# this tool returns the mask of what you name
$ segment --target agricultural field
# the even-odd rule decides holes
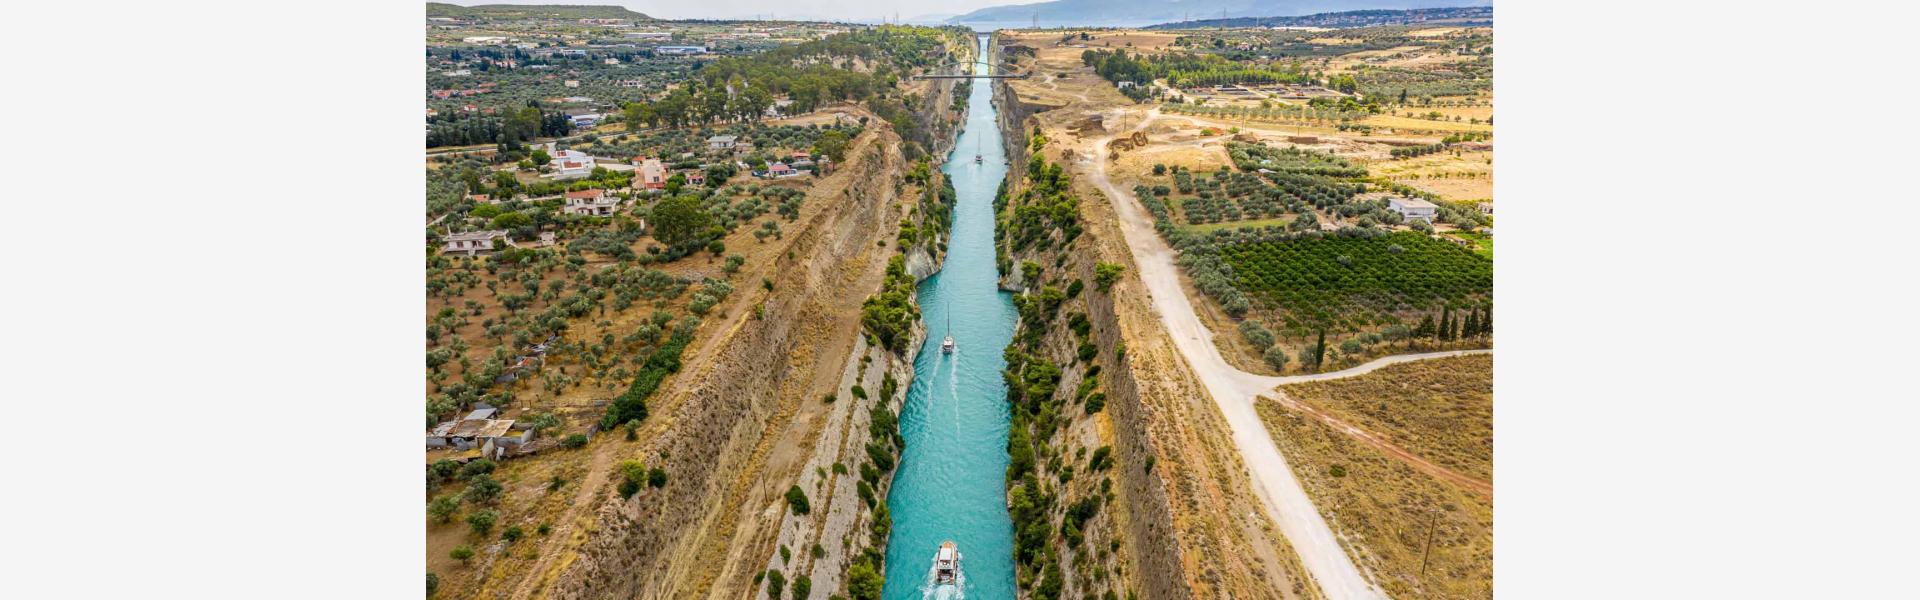
[[[1492,407],[1494,358],[1489,354],[1432,359],[1391,365],[1366,374],[1340,379],[1292,384],[1281,389],[1290,398],[1313,406],[1316,410],[1380,436],[1394,444],[1443,467],[1480,481],[1491,481],[1493,473]]]
[[[1489,151],[1463,150],[1436,145],[1432,146],[1436,151],[1422,155],[1370,162],[1366,167],[1374,177],[1401,184],[1453,201],[1484,201],[1493,197],[1493,153]]]
[[[1235,274],[1238,287],[1260,299],[1291,328],[1316,323],[1350,327],[1396,323],[1398,314],[1435,310],[1442,305],[1467,305],[1485,301],[1492,291],[1492,260],[1475,253],[1417,232],[1396,232],[1383,235],[1362,237],[1325,236],[1235,244],[1222,247],[1220,252]]]
[[[1289,466],[1355,561],[1369,570],[1391,598],[1493,598],[1493,508],[1491,500],[1476,495],[1446,481],[1419,470],[1399,458],[1365,444],[1325,422],[1291,410],[1269,399],[1256,400],[1255,408]]]

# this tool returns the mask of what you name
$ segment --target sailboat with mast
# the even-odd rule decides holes
[[[981,152],[981,143],[980,138],[976,135],[976,154],[974,160],[976,164],[983,164],[983,156]]]
[[[951,321],[950,302],[947,303],[946,320],[946,334],[941,346],[943,354],[952,354],[955,349],[955,341],[951,333]]]

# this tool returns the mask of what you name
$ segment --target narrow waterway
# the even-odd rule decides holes
[[[999,291],[995,261],[993,197],[1007,170],[989,80],[975,80],[968,101],[968,119],[943,170],[955,187],[957,197],[952,235],[942,270],[921,283],[918,294],[928,340],[915,359],[915,376],[902,410],[900,426],[906,445],[887,500],[893,524],[887,551],[884,599],[893,600],[940,598],[1013,599],[1012,526],[1005,506],[1006,443],[1009,423],[1002,351],[1011,340],[1017,316],[1009,294]],[[955,541],[962,557],[960,587],[940,589],[933,585],[933,558],[942,542]],[[941,339],[951,333],[958,349],[953,354],[942,354]],[[987,35],[979,37],[980,56],[987,56]],[[975,73],[989,73],[988,65],[975,64]]]

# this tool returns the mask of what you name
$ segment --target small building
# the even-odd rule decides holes
[[[577,80],[565,80],[563,83],[564,86],[568,88],[576,88],[580,87],[580,82]]]
[[[619,199],[602,189],[564,192],[565,202],[562,210],[567,214],[590,216],[611,216],[619,203]]]
[[[644,189],[664,189],[666,185],[667,169],[657,158],[644,158],[636,161],[639,165],[639,175],[634,181],[634,187]]]
[[[557,168],[552,178],[562,180],[579,179],[591,176],[593,170],[596,165],[593,157],[583,152],[571,150],[550,150],[549,154],[552,158],[552,163]]]
[[[584,128],[590,128],[598,124],[603,117],[603,115],[596,113],[584,113],[586,114],[573,115],[568,118],[575,127]]]
[[[707,143],[710,150],[732,150],[738,145],[738,137],[731,135],[716,135],[707,139]]]
[[[496,241],[503,241],[507,247],[516,247],[507,230],[487,230],[456,233],[450,234],[444,237],[443,254],[463,254],[470,257],[480,255],[489,254],[494,251]]]
[[[1436,214],[1437,206],[1429,201],[1417,198],[1404,198],[1397,197],[1388,199],[1389,209],[1400,214],[1404,220],[1409,221],[1419,220],[1431,223]]]
[[[656,54],[673,56],[678,55],[697,55],[708,53],[708,48],[704,46],[660,46],[656,48]]]
[[[698,169],[691,169],[679,172],[685,179],[688,185],[699,186],[704,186],[706,182],[706,174],[704,170]]]
[[[429,448],[451,448],[466,450],[481,446],[483,457],[494,458],[504,457],[503,447],[523,445],[531,440],[534,434],[532,428],[527,426],[516,426],[515,420],[463,418],[459,420],[442,422],[426,433],[425,446]]]
[[[770,164],[768,170],[768,175],[776,178],[796,176],[798,172],[787,164],[774,162]]]
[[[1489,202],[1482,202],[1475,205],[1481,214],[1486,215],[1493,215],[1493,205]]]

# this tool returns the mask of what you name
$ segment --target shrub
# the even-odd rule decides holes
[[[855,563],[848,573],[848,591],[853,600],[879,600],[884,582],[877,569],[871,562],[863,560]]]
[[[570,449],[583,447],[588,442],[588,438],[585,434],[579,433],[575,433],[567,436],[560,442],[562,446]]]
[[[778,570],[771,569],[766,572],[767,588],[768,598],[779,599],[783,594],[786,582],[784,575]]]
[[[1107,292],[1125,270],[1124,266],[1116,264],[1102,262],[1097,264],[1095,269],[1096,273],[1095,279],[1096,283],[1096,287],[1099,291]]]
[[[1111,450],[1111,446],[1101,446],[1093,452],[1089,462],[1089,471],[1094,472],[1102,471],[1110,467],[1112,463],[1110,458]]]
[[[448,523],[460,506],[460,495],[447,494],[437,497],[430,501],[427,508],[428,514],[440,523]]]
[[[497,499],[503,488],[499,483],[492,479],[490,475],[482,474],[471,479],[463,495],[468,500],[476,503],[487,504]]]
[[[449,556],[454,559],[459,561],[465,566],[475,554],[474,550],[468,545],[461,545],[449,551]]]
[[[1242,321],[1239,327],[1242,336],[1259,351],[1264,352],[1275,344],[1275,336],[1257,320]]]
[[[811,587],[811,582],[809,577],[805,575],[799,575],[792,581],[792,589],[794,598],[799,599],[806,599],[810,593]]]
[[[469,515],[466,520],[475,535],[483,535],[488,534],[497,521],[497,516],[492,510],[482,510]]]
[[[460,468],[460,478],[471,480],[474,476],[489,474],[496,468],[496,463],[487,459],[480,459],[469,462]]]
[[[1091,415],[1099,413],[1103,410],[1105,398],[1104,392],[1092,392],[1086,399],[1086,406],[1085,408],[1086,414]]]
[[[1333,477],[1339,478],[1345,476],[1347,472],[1346,468],[1342,465],[1335,464],[1329,468],[1329,474]]]
[[[1288,361],[1288,356],[1281,347],[1275,346],[1268,348],[1263,354],[1263,358],[1267,364],[1277,371],[1284,371],[1285,366]]]
[[[806,493],[797,485],[793,485],[786,493],[786,498],[793,513],[801,515],[805,515],[810,514],[810,507]]]

